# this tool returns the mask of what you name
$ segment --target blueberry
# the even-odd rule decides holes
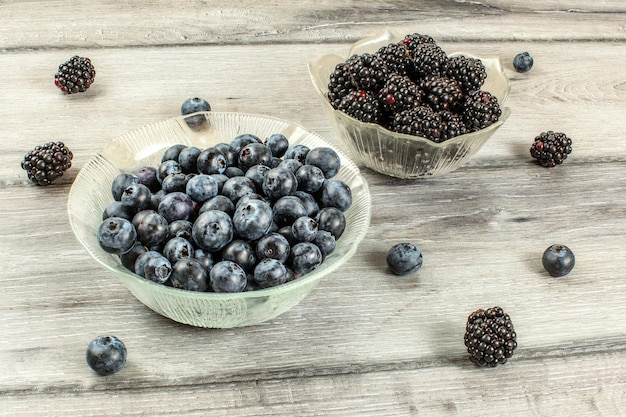
[[[126,173],[121,173],[114,178],[112,182],[111,189],[114,200],[119,201],[121,200],[121,197],[125,189],[129,186],[133,184],[139,183],[139,179],[136,174]]]
[[[315,165],[323,171],[325,178],[332,178],[337,174],[341,166],[341,161],[337,152],[329,147],[317,147],[310,150],[306,155],[305,164]]]
[[[284,168],[290,171],[295,175],[296,173],[304,164],[302,163],[297,159],[283,159],[285,160],[281,160],[277,167],[280,168]]]
[[[164,161],[158,166],[157,171],[157,178],[159,182],[163,181],[165,177],[172,174],[183,173],[182,168],[177,160],[168,159]]]
[[[226,158],[223,153],[214,147],[210,147],[203,150],[197,157],[196,166],[198,173],[205,174],[223,174],[228,165]]]
[[[227,213],[217,210],[209,210],[200,214],[193,225],[192,236],[195,243],[201,248],[211,252],[219,251],[233,239],[234,233],[233,223],[230,217]]]
[[[304,191],[310,193],[314,193],[318,191],[323,185],[325,181],[325,176],[323,171],[318,167],[314,165],[305,164],[301,166],[295,173],[298,184],[298,190]]]
[[[164,256],[158,252],[152,256],[146,257],[146,259],[139,262],[143,267],[142,276],[146,279],[161,284],[165,284],[171,276],[172,270],[172,263]],[[136,259],[140,259],[142,255],[141,255]],[[145,253],[151,253],[150,251]]]
[[[542,262],[544,267],[549,274],[555,277],[561,277],[569,274],[575,265],[575,257],[572,251],[567,246],[559,244],[553,244],[544,251],[542,258]]]
[[[513,65],[516,71],[522,73],[527,72],[531,70],[534,63],[532,56],[527,52],[522,52],[515,56],[513,61]]]
[[[202,98],[194,97],[185,100],[181,106],[181,115],[185,116],[186,115],[194,113],[199,112],[211,111],[211,107],[207,100]],[[206,118],[202,115],[192,115],[184,119],[188,126],[192,128],[197,128],[201,126],[206,122]]]
[[[275,201],[272,207],[274,221],[278,227],[291,226],[297,218],[307,215],[307,211],[301,199],[295,196],[286,196]]]
[[[132,220],[136,210],[132,207],[123,203],[120,201],[112,201],[104,210],[102,216],[102,220],[112,217],[119,217],[124,218],[128,220]]]
[[[156,211],[148,209],[140,212],[133,218],[133,224],[137,233],[137,240],[147,247],[157,246],[165,242],[169,235],[169,225],[166,219],[158,213]]]
[[[233,224],[238,236],[245,239],[252,240],[256,240],[268,233],[273,221],[273,213],[271,205],[263,200],[255,199],[251,199],[245,203],[237,205],[233,218]]]
[[[156,192],[153,192],[151,198],[150,205],[150,209],[157,211],[158,211],[158,209],[159,205],[164,198],[165,197],[165,193],[161,190],[160,189]]]
[[[423,257],[420,249],[411,243],[400,243],[391,247],[388,252],[386,259],[387,264],[392,272],[397,275],[405,275],[414,273],[421,268],[423,261]]]
[[[127,349],[124,343],[116,337],[111,335],[103,335],[97,337],[90,342],[86,351],[86,360],[90,368],[100,375],[105,376],[111,375],[120,371],[125,366],[127,358]]]
[[[144,166],[138,170],[135,174],[138,180],[138,182],[148,187],[153,193],[158,191],[161,187],[160,183],[157,176],[157,168],[149,166]]]
[[[226,213],[231,216],[234,214],[235,209],[235,205],[231,199],[223,195],[218,195],[202,203],[204,204],[200,207],[199,214],[203,213],[210,210],[217,210],[222,211]]]
[[[104,220],[99,227],[97,231],[97,239],[102,249],[109,253],[120,255],[130,251],[136,242],[137,236],[136,230],[130,220],[118,217],[111,217]]]
[[[170,279],[172,286],[176,288],[192,291],[205,292],[210,288],[209,279],[209,274],[203,265],[199,260],[191,258],[186,258],[180,260],[174,264]]]
[[[258,192],[262,192],[262,185],[266,176],[267,172],[271,169],[270,166],[260,164],[250,167],[245,173],[245,177],[249,178],[255,185]]]
[[[278,260],[270,258],[265,258],[258,263],[255,267],[253,276],[256,283],[259,288],[267,288],[280,285],[286,282],[287,276],[286,267]]]
[[[274,200],[293,194],[297,190],[298,184],[295,174],[289,170],[285,169],[279,167],[270,169],[266,174],[263,182],[262,189],[265,195]]]
[[[135,272],[134,268],[136,261],[141,254],[148,252],[145,246],[139,242],[138,242],[134,244],[130,251],[120,255],[120,260],[123,266],[129,270]]]
[[[252,180],[244,176],[235,176],[228,179],[224,184],[222,188],[221,194],[229,198],[236,204],[239,199],[244,196],[248,194],[256,194],[256,187]]]
[[[194,146],[189,146],[182,149],[178,157],[178,161],[184,174],[188,174],[193,173],[197,173],[197,160],[201,150]]]
[[[305,164],[307,155],[310,150],[308,146],[301,144],[296,144],[289,147],[285,153],[284,158],[285,160],[290,159],[294,159],[301,163],[301,164]]]
[[[158,213],[160,214],[170,223],[177,220],[190,220],[194,212],[193,202],[187,194],[182,192],[174,192],[165,195],[165,196],[158,206]]]
[[[162,163],[168,160],[178,161],[178,158],[181,151],[187,147],[186,145],[182,144],[175,144],[170,146],[164,151],[162,155],[161,162]]]
[[[298,197],[302,202],[306,210],[307,216],[314,218],[316,217],[318,213],[320,208],[319,204],[316,199],[313,195],[307,192],[301,191],[296,191],[292,196]]]
[[[201,204],[217,195],[219,187],[218,182],[212,175],[200,174],[193,177],[187,182],[185,191],[191,198],[194,201]]]
[[[313,243],[320,248],[323,258],[325,258],[329,255],[335,250],[336,246],[336,240],[334,236],[330,232],[323,230],[318,230],[312,242]]]
[[[265,235],[256,242],[256,251],[257,259],[261,260],[267,258],[275,259],[283,263],[287,262],[290,252],[290,244],[286,237],[279,233],[275,232]]]
[[[221,260],[225,260],[235,262],[247,272],[252,271],[257,262],[256,252],[254,247],[250,241],[237,239],[230,242],[224,247],[221,253]]]
[[[141,277],[145,277],[145,268],[148,261],[153,258],[162,258],[167,260],[159,251],[153,250],[148,250],[137,257],[133,268],[133,272]]]
[[[285,135],[280,133],[276,133],[269,136],[265,139],[264,144],[269,148],[271,152],[273,157],[280,158],[284,155],[289,146],[289,142]]]
[[[168,240],[177,237],[181,237],[186,239],[190,241],[192,240],[192,233],[193,223],[188,220],[177,220],[168,224]]]
[[[211,287],[215,292],[228,293],[242,292],[245,288],[247,283],[247,276],[245,271],[237,264],[231,261],[220,261],[214,265],[209,274]]]
[[[171,174],[167,176],[163,179],[161,184],[163,192],[167,194],[174,192],[185,192],[189,177],[188,175],[181,172],[182,173],[177,173]]]
[[[256,135],[250,134],[242,134],[237,136],[230,141],[230,145],[234,150],[236,155],[240,155],[239,154],[242,148],[251,143],[262,143],[260,139]]]
[[[352,195],[350,187],[343,181],[336,179],[325,180],[321,190],[321,203],[326,207],[335,207],[344,212],[352,206]]]
[[[294,245],[291,249],[289,264],[290,266],[296,274],[303,275],[315,269],[322,263],[323,257],[321,251],[315,244],[308,242],[301,242]]]
[[[295,240],[299,242],[311,242],[315,237],[318,231],[318,226],[317,222],[313,219],[307,216],[303,216],[296,219],[292,225],[292,233]]]
[[[203,267],[204,267],[207,272],[212,268],[215,262],[213,255],[209,252],[202,249],[195,249],[194,252],[194,259],[198,260]]]
[[[165,257],[174,265],[180,260],[188,258],[192,258],[194,254],[194,248],[191,242],[184,238],[180,237],[176,237],[167,241],[164,246],[162,252]]]
[[[243,147],[239,153],[238,160],[238,165],[244,172],[254,165],[264,165],[269,166],[272,158],[272,152],[268,147],[261,143],[255,143],[251,143]]]
[[[225,175],[223,173],[221,174],[211,174],[212,177],[217,181],[218,185],[218,194],[222,192],[223,186],[225,183],[229,178],[229,177]]]
[[[233,166],[237,166],[238,160],[238,153],[236,153],[234,148],[228,143],[221,142],[214,145],[214,147],[222,153],[226,159],[227,165],[228,167]]]
[[[339,239],[345,230],[346,226],[346,218],[342,211],[334,207],[323,207],[318,213],[316,220],[318,223],[319,230],[325,230],[329,232],[337,239]]]
[[[151,197],[152,194],[148,187],[139,183],[128,185],[128,187],[124,191],[121,196],[121,203],[130,207],[135,211],[139,211],[147,209],[150,207]]]

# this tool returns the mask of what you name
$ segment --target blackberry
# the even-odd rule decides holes
[[[427,76],[440,75],[446,72],[448,67],[448,57],[444,50],[435,43],[424,43],[416,46],[416,48],[411,52],[412,64],[412,72],[414,79],[419,79]]]
[[[572,151],[572,140],[565,133],[550,131],[546,131],[535,137],[534,141],[530,149],[530,153],[533,158],[537,159],[542,166],[547,167],[553,167],[563,162]]]
[[[456,80],[448,78],[436,76],[427,76],[420,81],[419,85],[425,94],[425,100],[435,111],[448,110],[452,110],[457,108],[463,97],[463,92],[460,85]]]
[[[62,176],[65,171],[70,168],[73,155],[71,151],[65,146],[63,142],[49,142],[41,146],[36,147],[25,155],[21,163],[21,167],[27,171],[28,178],[37,185],[49,185],[56,179]]]
[[[376,92],[383,86],[389,75],[389,71],[380,57],[375,54],[364,53],[360,55],[354,55],[347,60],[348,68],[349,78],[354,88],[372,92]]]
[[[381,112],[379,103],[374,95],[363,90],[353,90],[346,95],[341,101],[338,106],[338,109],[350,116],[361,121],[371,123],[379,123],[381,119]]]
[[[465,123],[469,130],[473,132],[489,126],[497,121],[502,114],[500,106],[496,97],[485,91],[481,90],[476,90],[467,94],[464,101],[462,111]]]
[[[498,307],[493,307],[485,310],[479,309],[470,314],[468,318],[464,340],[466,346],[472,362],[481,367],[494,367],[500,364],[504,364],[512,355],[517,346],[516,335],[513,324],[509,315],[504,312],[502,308]]]
[[[424,93],[416,84],[407,77],[398,74],[394,74],[388,79],[383,88],[379,91],[378,96],[379,101],[383,110],[389,113],[395,113],[404,110],[413,108],[421,104]]]
[[[335,109],[337,109],[341,100],[354,88],[350,80],[350,73],[349,75],[350,66],[344,62],[343,63],[337,64],[334,70],[330,75],[328,87],[328,97],[331,104]]]
[[[442,141],[458,136],[468,133],[468,129],[463,120],[463,116],[459,114],[446,110],[440,112],[440,116],[442,121],[442,125],[441,136]]]
[[[407,48],[404,43],[394,43],[381,47],[376,53],[388,69],[390,73],[394,73],[402,75],[409,75],[412,65],[411,57]]]
[[[76,55],[65,62],[58,67],[58,71],[55,75],[55,85],[66,94],[72,94],[86,91],[94,81],[96,73],[91,61],[89,58],[81,57]]]
[[[419,45],[428,44],[436,44],[435,40],[431,36],[423,34],[417,33],[412,33],[414,34],[409,34],[405,36],[401,43],[405,46],[406,50],[409,52],[415,51]]]
[[[400,133],[423,137],[431,140],[435,142],[442,142],[441,120],[441,116],[433,111],[429,106],[418,106],[418,107],[396,113],[389,123],[390,130]]]
[[[459,56],[450,57],[447,69],[445,75],[458,81],[461,87],[465,93],[475,90],[479,90],[482,86],[487,76],[486,69],[484,65],[480,59],[466,57],[462,55],[457,55]]]

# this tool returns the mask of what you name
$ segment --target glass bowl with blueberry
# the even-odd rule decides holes
[[[403,179],[411,179],[440,176],[459,168],[473,157],[509,116],[511,110],[503,105],[510,90],[510,82],[504,72],[499,58],[481,58],[465,53],[446,53],[431,36],[419,33],[401,34],[387,30],[353,44],[346,55],[327,54],[309,63],[309,71],[313,85],[321,99],[324,111],[332,122],[339,137],[358,161],[370,169],[386,175]]]
[[[156,312],[175,321],[199,327],[226,328],[255,325],[272,319],[297,305],[324,277],[348,261],[365,235],[370,220],[371,200],[367,184],[354,163],[320,136],[294,123],[259,115],[202,111],[149,125],[116,138],[84,165],[74,181],[68,197],[68,215],[73,232],[86,250],[95,260],[118,278],[138,300]]]

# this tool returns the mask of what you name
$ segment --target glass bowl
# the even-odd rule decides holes
[[[200,129],[190,129],[182,116],[151,124],[113,139],[104,149],[87,162],[78,174],[70,190],[68,200],[68,214],[71,227],[75,235],[86,250],[96,261],[118,278],[138,300],[154,311],[175,321],[199,327],[226,328],[254,325],[272,319],[298,304],[319,282],[323,277],[340,267],[355,253],[368,228],[371,210],[371,200],[367,184],[354,163],[320,136],[292,123],[264,116],[235,113],[201,112],[192,114],[195,119],[199,117],[206,121]],[[349,185],[353,195],[353,204],[345,213],[347,224],[344,232],[337,242],[336,250],[315,270],[297,279],[276,287],[240,293],[195,292],[164,286],[142,278],[126,269],[117,256],[102,251],[96,238],[96,230],[101,223],[103,210],[112,201],[111,184],[114,177],[121,172],[132,172],[144,166],[158,166],[164,150],[174,144],[193,145],[202,149],[220,142],[227,142],[242,133],[252,133],[263,139],[273,133],[283,133],[292,144],[303,144],[310,147],[333,147],[340,156],[342,164],[336,177]]]
[[[325,55],[309,63],[309,70],[312,82],[321,99],[326,114],[332,122],[339,137],[347,146],[351,154],[366,167],[383,174],[403,179],[441,176],[458,168],[472,158],[510,115],[510,108],[502,106],[510,91],[510,82],[503,69],[499,58],[480,58],[486,68],[487,77],[482,88],[498,98],[503,113],[498,121],[484,129],[455,137],[439,143],[420,137],[393,132],[377,124],[361,122],[332,107],[327,97],[329,79],[337,64],[341,63],[354,54],[373,53],[383,46],[401,41],[405,35],[386,30],[376,35],[359,41],[353,44],[345,57],[334,54]],[[479,58],[469,54],[460,52],[447,54],[451,56],[462,55],[473,58]]]

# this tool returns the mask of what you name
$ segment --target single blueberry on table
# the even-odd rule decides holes
[[[209,274],[210,276],[210,285],[214,292],[229,293],[241,292],[245,289],[247,282],[247,275],[243,268],[236,263],[231,261],[220,261],[214,265]]]
[[[542,258],[542,262],[544,267],[549,274],[555,277],[561,277],[570,273],[575,265],[575,258],[574,254],[567,246],[559,244],[553,244],[544,251]]]
[[[198,259],[190,258],[186,258],[180,260],[174,264],[170,279],[172,286],[176,288],[192,291],[203,292],[207,291],[210,287],[209,278],[209,274],[203,264]]]
[[[254,269],[253,278],[259,288],[267,288],[280,285],[286,282],[287,277],[287,273],[285,265],[276,259],[269,258],[265,258],[256,265]]]
[[[97,231],[97,239],[102,249],[109,253],[120,255],[125,253],[131,250],[135,244],[137,239],[137,234],[134,226],[129,220],[118,217],[111,217],[104,220],[99,227]]]
[[[181,115],[185,116],[193,113],[200,112],[211,111],[211,107],[209,103],[205,99],[197,97],[193,97],[185,100],[181,106]],[[202,115],[199,114],[186,117],[184,119],[188,126],[193,129],[203,126],[206,122],[206,118]]]
[[[532,69],[534,62],[533,57],[527,52],[523,52],[518,54],[514,57],[513,64],[514,67],[517,72],[524,73],[529,71]]]
[[[405,275],[414,273],[421,268],[423,261],[423,257],[420,249],[412,243],[400,243],[391,247],[388,251],[386,261],[388,266],[393,273],[397,275]]]
[[[127,349],[124,343],[117,337],[110,335],[103,335],[97,337],[90,342],[86,351],[86,361],[90,368],[100,375],[105,376],[111,375],[117,373],[125,366],[127,358]]]

